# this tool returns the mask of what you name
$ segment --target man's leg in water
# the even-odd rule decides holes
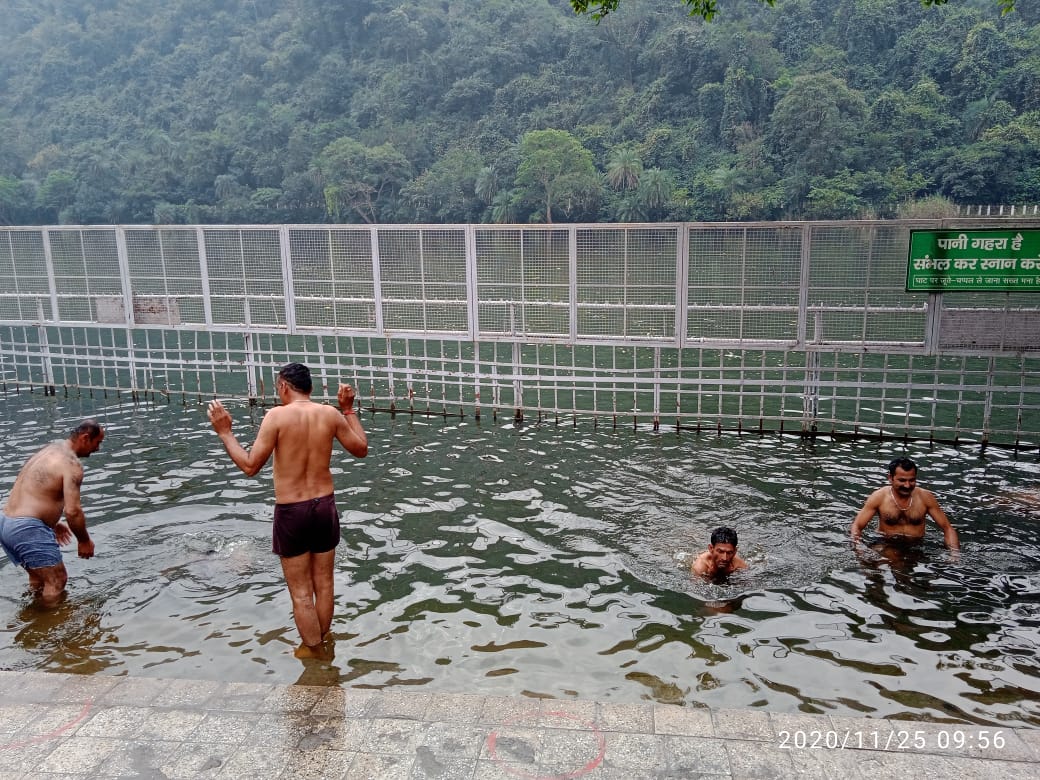
[[[283,572],[291,597],[295,622],[304,646],[316,651],[322,640],[322,630],[315,604],[314,578],[312,560],[313,556],[310,552],[291,557],[281,557],[281,561]]]
[[[334,608],[334,573],[335,549],[322,553],[311,554],[312,562],[311,571],[316,613],[320,629],[321,640],[325,639],[330,631]]]
[[[30,589],[39,595],[41,602],[47,606],[52,606],[58,602],[65,589],[68,577],[66,568],[62,562],[53,566],[28,569],[29,583]]]

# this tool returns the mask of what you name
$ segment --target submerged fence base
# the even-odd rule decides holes
[[[0,326],[0,377],[5,393],[27,388],[50,394],[112,394],[136,400],[197,403],[216,397],[261,405],[276,403],[273,378],[285,362],[305,362],[315,374],[315,398],[333,399],[340,382],[356,386],[360,408],[395,414],[543,421],[590,419],[596,424],[644,426],[703,432],[769,433],[971,443],[1028,449],[1040,446],[1040,358],[1021,356],[937,356],[812,350],[679,348],[640,346],[530,344],[357,337],[87,327],[75,328]]]

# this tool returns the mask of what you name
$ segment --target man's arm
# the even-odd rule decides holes
[[[68,528],[78,541],[78,555],[82,558],[91,558],[94,554],[94,544],[87,531],[85,517],[81,504],[81,486],[83,479],[83,470],[78,462],[66,470],[63,477],[63,491],[64,513]]]
[[[262,422],[256,440],[248,452],[237,440],[231,430],[231,417],[219,400],[209,402],[208,415],[214,429],[235,465],[249,477],[256,475],[265,464],[273,451],[277,436],[275,416],[278,410],[274,408],[266,414]]]
[[[925,504],[928,514],[944,533],[944,540],[947,547],[952,550],[960,550],[959,537],[948,518],[940,507],[933,493],[929,491],[925,495]]]
[[[357,457],[362,458],[366,456],[368,451],[367,436],[353,407],[355,396],[354,388],[349,385],[340,385],[337,394],[337,398],[340,408],[340,420],[335,429],[336,438],[347,451]]]
[[[855,517],[849,529],[849,534],[854,542],[859,542],[862,532],[878,512],[880,506],[879,491],[875,491],[866,501],[864,505]]]

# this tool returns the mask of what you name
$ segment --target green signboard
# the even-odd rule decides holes
[[[911,230],[906,287],[909,291],[940,292],[958,290],[989,291],[1040,291],[1040,230],[1024,229],[998,230]]]

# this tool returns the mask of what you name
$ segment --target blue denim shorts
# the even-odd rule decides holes
[[[61,551],[52,528],[41,520],[30,517],[8,517],[0,510],[0,542],[9,559],[16,565],[24,567],[28,570],[54,566],[62,563]]]

